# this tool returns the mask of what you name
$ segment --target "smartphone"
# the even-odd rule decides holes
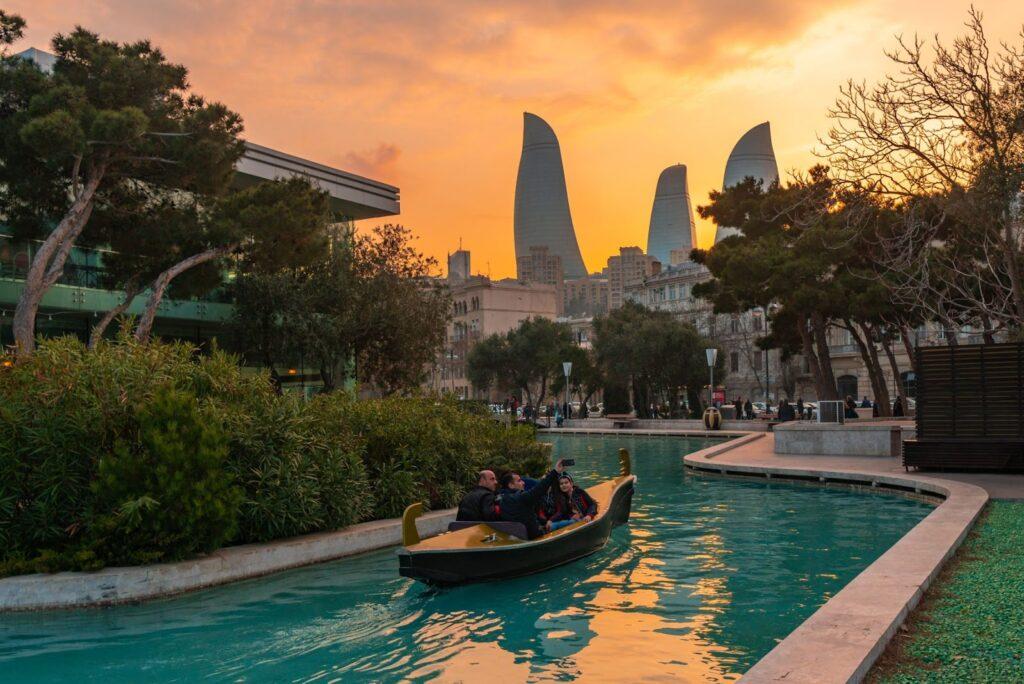
[[[562,459],[562,463],[563,467],[574,466],[575,464],[575,460],[573,459]]]

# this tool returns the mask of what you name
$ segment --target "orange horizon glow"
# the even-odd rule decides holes
[[[177,0],[6,1],[3,8],[26,18],[29,29],[14,49],[47,48],[51,37],[78,24],[116,41],[151,40],[173,61],[187,65],[195,92],[225,103],[244,116],[248,140],[401,187],[402,215],[359,225],[401,222],[418,234],[418,247],[445,266],[445,256],[461,245],[472,252],[473,271],[497,278],[514,275],[513,198],[525,110],[545,118],[559,137],[576,233],[588,270],[599,271],[620,246],[645,246],[655,184],[662,169],[676,163],[687,164],[693,210],[721,185],[727,155],[740,135],[759,122],[771,121],[775,155],[784,178],[817,162],[813,148],[828,128],[827,109],[846,79],[874,81],[892,68],[884,56],[898,34],[942,37],[947,43],[962,32],[969,2],[814,0],[693,0],[510,2],[371,1],[274,3],[269,0],[215,3]],[[991,45],[1018,37],[1024,15],[1012,3],[984,0],[974,5],[983,12]],[[715,226],[696,216],[699,246],[710,246]]]

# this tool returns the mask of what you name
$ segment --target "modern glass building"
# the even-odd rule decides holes
[[[685,260],[677,258],[683,254],[688,255],[696,244],[696,234],[691,202],[688,189],[686,165],[678,164],[664,169],[658,178],[651,214],[646,254],[653,256],[666,267]],[[672,259],[675,251],[676,258]]]
[[[771,138],[770,122],[764,122],[747,131],[735,145],[727,160],[723,182],[723,189],[738,184],[748,177],[760,180],[765,188],[779,179],[779,175]],[[716,232],[716,243],[729,236],[739,234],[739,230],[731,227],[719,226]]]
[[[565,278],[581,278],[587,275],[575,233],[568,201],[566,185],[559,142],[552,128],[542,118],[530,113],[524,113],[524,125],[523,144],[516,185],[514,212],[514,237],[516,258],[530,257],[532,247],[547,247],[550,254],[560,257]]]
[[[255,144],[246,143],[246,149],[236,166],[235,185],[242,187],[261,181],[298,175],[309,178],[330,194],[332,208],[339,223],[397,215],[400,209],[399,188]],[[121,301],[122,293],[101,289],[104,249],[74,248],[59,283],[46,292],[37,319],[37,333],[49,336],[72,334],[86,341],[94,322]],[[187,300],[165,300],[160,307],[153,334],[165,338],[186,340],[201,346],[218,333],[232,314],[231,304],[223,291],[217,290],[203,297]],[[0,222],[0,341],[4,346],[13,344],[11,325],[13,312],[24,284],[24,278],[38,244],[34,241],[15,240],[9,230]],[[139,315],[145,304],[146,294],[142,293],[127,313]]]

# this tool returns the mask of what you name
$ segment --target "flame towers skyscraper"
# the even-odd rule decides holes
[[[778,168],[774,153],[769,122],[764,122],[747,131],[735,145],[727,160],[723,182],[723,189],[739,184],[747,177],[752,177],[762,182],[765,189],[779,179]],[[740,234],[739,229],[731,227],[719,226],[716,232],[716,243],[729,236]]]
[[[565,278],[581,278],[587,274],[575,234],[570,211],[559,143],[554,131],[543,119],[530,113],[524,113],[523,144],[516,185],[514,212],[514,237],[516,258],[529,257],[531,247],[547,247],[550,254],[560,256]]]
[[[687,167],[681,163],[662,170],[658,180],[650,220],[647,247],[647,254],[656,258],[666,267],[675,262],[687,260],[688,256],[679,259],[680,254],[688,254],[696,244],[695,227],[687,180]],[[673,252],[677,253],[674,260]]]

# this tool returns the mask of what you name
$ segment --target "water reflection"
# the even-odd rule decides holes
[[[0,620],[0,681],[288,681],[297,682],[364,681],[611,681],[634,680],[731,681],[929,511],[928,506],[900,499],[782,485],[684,477],[679,456],[688,447],[675,440],[631,440],[639,483],[630,524],[617,529],[603,552],[530,578],[437,591],[398,577],[394,552],[389,550],[155,603],[76,613],[9,615]],[[559,439],[555,450],[578,459],[574,474],[586,484],[616,472],[618,439]]]

